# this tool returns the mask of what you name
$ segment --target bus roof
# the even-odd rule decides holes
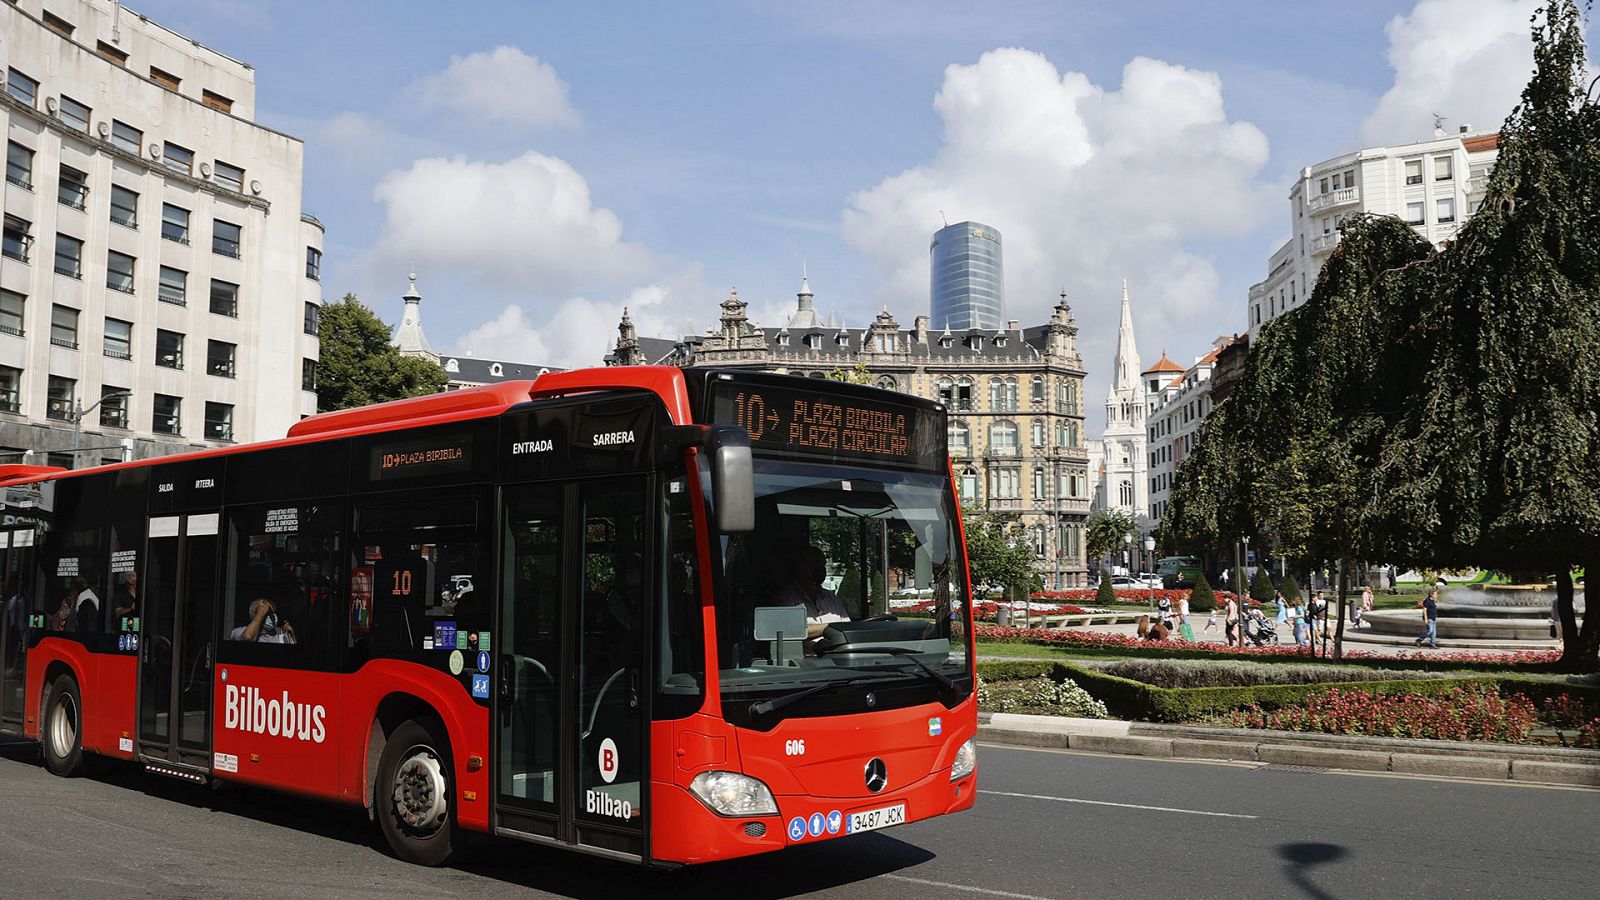
[[[285,438],[72,470],[52,466],[0,465],[0,486],[163,463],[230,455],[251,450],[293,445],[397,429],[498,416],[513,407],[533,400],[610,390],[645,391],[657,395],[676,424],[689,424],[692,420],[682,369],[669,366],[631,366],[573,370],[543,375],[534,380],[517,380],[313,415],[294,424]]]

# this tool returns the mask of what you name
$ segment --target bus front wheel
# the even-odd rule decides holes
[[[374,797],[379,822],[386,839],[397,856],[409,862],[429,866],[443,865],[453,856],[456,834],[453,795],[453,774],[445,729],[436,719],[412,719],[403,723],[389,736],[380,758]]]
[[[75,680],[68,674],[58,676],[51,684],[44,701],[43,725],[40,734],[45,765],[50,772],[60,777],[73,777],[84,771],[84,753],[82,745],[82,709],[80,693]]]

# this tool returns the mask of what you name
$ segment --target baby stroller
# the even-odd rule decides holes
[[[1249,608],[1245,622],[1245,637],[1251,641],[1258,647],[1268,643],[1276,644],[1279,638],[1273,623],[1267,618],[1260,608]]]

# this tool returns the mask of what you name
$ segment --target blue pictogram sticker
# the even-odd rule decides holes
[[[810,835],[814,837],[820,836],[823,832],[825,825],[824,817],[822,813],[816,812],[809,817],[808,828]]]
[[[486,674],[473,674],[472,678],[471,693],[474,698],[488,698],[490,691],[490,677]]]
[[[795,841],[799,841],[805,838],[807,830],[806,819],[799,817],[794,817],[790,822],[788,828],[788,833],[791,840]]]
[[[119,643],[119,650],[128,650],[128,634],[119,635],[118,645]]]
[[[829,834],[837,834],[841,828],[842,813],[837,810],[833,810],[828,813],[827,818],[826,827]]]
[[[489,671],[491,662],[490,655],[487,651],[479,651],[476,658],[477,668],[480,673],[486,673]]]

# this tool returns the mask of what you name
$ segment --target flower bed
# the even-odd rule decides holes
[[[975,626],[975,633],[979,640],[1089,649],[1138,651],[1146,655],[1175,655],[1218,658],[1312,658],[1305,648],[1289,644],[1237,647],[1229,647],[1177,640],[1151,641],[1131,635],[1070,629],[1023,628],[980,623]],[[1549,650],[1494,653],[1466,651],[1411,651],[1404,649],[1377,651],[1345,647],[1342,659],[1409,660],[1494,667],[1508,667],[1548,664],[1560,660],[1561,650]]]
[[[1503,694],[1495,685],[1463,685],[1441,695],[1383,694],[1357,689],[1331,687],[1324,692],[1306,697],[1298,704],[1268,711],[1254,704],[1224,716],[1224,723],[1237,727],[1332,734],[1466,741],[1527,742],[1538,722],[1536,705],[1520,693]]]
[[[1190,598],[1191,593],[1190,589],[1163,589],[1121,588],[1114,591],[1119,602],[1147,605],[1153,600],[1157,601],[1165,599],[1175,604],[1180,600]],[[1094,602],[1097,598],[1097,591],[1093,589],[1069,589],[1067,590],[1041,591],[1030,593],[1030,599],[1038,601]],[[1213,591],[1219,602],[1225,602],[1235,596],[1231,593],[1223,590]],[[1252,605],[1256,605],[1253,598]]]
[[[1045,675],[990,683],[980,677],[978,687],[978,703],[980,709],[990,712],[1056,715],[1083,718],[1107,718],[1109,714],[1105,705],[1095,698],[1069,678],[1057,680]]]

